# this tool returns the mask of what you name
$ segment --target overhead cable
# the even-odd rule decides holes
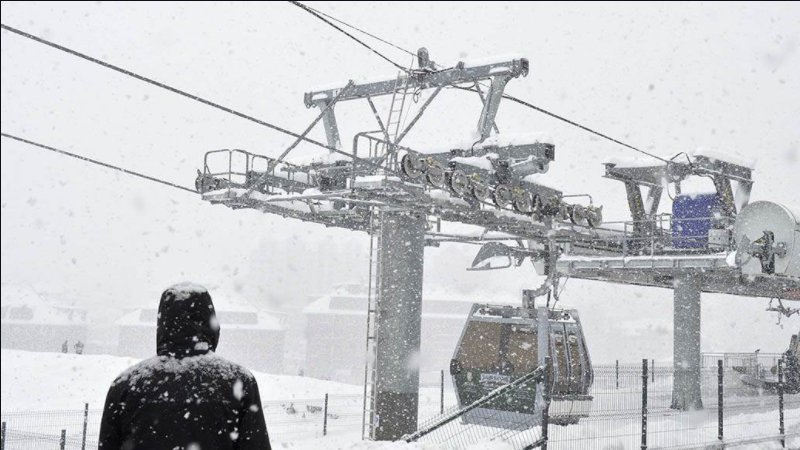
[[[147,77],[85,54],[1,23],[0,28],[88,61],[174,93],[206,105],[288,135],[328,150],[332,152],[346,156],[366,165],[396,173],[396,172],[373,162],[356,156],[302,135],[231,108]]]
[[[150,181],[192,193],[197,194],[195,190],[174,183],[125,168],[107,163],[84,156],[46,145],[17,136],[3,132],[1,132],[2,137],[14,140],[36,147],[97,165]]]

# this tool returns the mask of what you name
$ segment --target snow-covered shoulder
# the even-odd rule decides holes
[[[187,372],[212,374],[227,379],[254,379],[252,373],[244,367],[221,357],[211,351],[205,354],[179,358],[164,356],[155,356],[144,360],[123,371],[117,378],[117,382],[137,383],[139,380],[157,375],[187,373]]]
[[[189,282],[182,282],[173,285],[166,289],[167,292],[172,292],[176,300],[180,301],[186,299],[195,294],[199,294],[208,293],[208,290],[203,286],[195,283]]]

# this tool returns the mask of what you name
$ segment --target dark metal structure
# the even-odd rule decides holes
[[[331,226],[369,232],[373,243],[370,298],[368,303],[367,362],[365,382],[365,434],[374,439],[395,439],[416,429],[417,370],[407,370],[419,349],[423,246],[451,242],[480,242],[490,238],[548,240],[555,224],[563,223],[565,236],[582,235],[602,221],[601,208],[566,203],[561,192],[535,182],[530,176],[545,172],[555,157],[555,147],[549,142],[506,142],[491,134],[505,85],[511,80],[528,74],[529,64],[523,57],[479,64],[459,63],[450,69],[434,70],[421,58],[417,69],[411,69],[392,80],[360,84],[350,82],[341,88],[308,92],[304,104],[320,108],[320,115],[312,124],[322,121],[329,147],[342,147],[334,110],[338,103],[359,99],[365,100],[373,112],[378,130],[355,134],[350,152],[335,151],[318,161],[300,165],[282,160],[301,139],[275,159],[241,150],[219,150],[206,153],[202,172],[197,175],[196,186],[206,200],[236,209],[249,208]],[[477,140],[470,147],[430,153],[407,148],[400,144],[444,87],[466,85],[478,90],[483,106],[478,117]],[[484,231],[475,236],[439,233],[437,225],[443,220],[478,226]],[[406,127],[399,118],[414,104],[409,99],[431,89],[432,93],[423,101]],[[372,98],[391,95],[388,117],[384,123]]]
[[[495,119],[507,82],[529,74],[529,62],[521,57],[437,69],[421,49],[416,67],[400,72],[396,78],[371,83],[346,83],[341,88],[316,90],[305,94],[304,104],[320,109],[319,117],[277,159],[240,150],[208,151],[195,185],[205,200],[235,208],[251,208],[296,219],[369,233],[372,243],[366,345],[364,435],[374,439],[396,439],[416,429],[417,372],[410,368],[419,346],[423,247],[447,242],[486,243],[472,267],[477,270],[497,268],[494,260],[507,258],[506,267],[531,259],[537,271],[548,279],[535,295],[541,296],[564,277],[674,289],[674,361],[677,381],[673,390],[673,406],[679,410],[700,406],[700,299],[702,291],[800,301],[800,233],[795,216],[779,206],[748,204],[753,171],[743,165],[702,154],[648,166],[607,163],[605,177],[624,183],[632,220],[603,223],[602,206],[570,201],[573,197],[537,182],[537,175],[545,173],[556,157],[555,146],[539,138],[510,141],[498,134]],[[435,152],[409,148],[401,144],[442,90],[449,86],[478,93],[482,103],[473,144]],[[351,148],[343,151],[335,111],[338,104],[355,100],[367,102],[376,127],[353,135]],[[315,161],[299,164],[283,160],[321,120],[330,153]],[[705,177],[713,188],[703,205],[681,193],[681,183],[691,177]],[[442,221],[472,225],[475,232],[441,233]],[[658,213],[662,197],[672,191],[677,196],[671,213]],[[372,99],[391,96],[385,120]],[[767,222],[741,217],[770,217]]]
[[[484,305],[475,303],[472,308],[450,364],[450,369],[460,407],[464,407],[487,395],[499,387],[513,382],[544,363],[545,358],[552,355],[550,374],[552,398],[549,411],[551,423],[572,424],[589,412],[592,398],[589,393],[593,378],[591,362],[577,311],[573,310]],[[520,387],[511,396],[486,403],[462,416],[463,422],[503,428],[524,429],[540,424],[544,403],[541,384],[530,383]]]

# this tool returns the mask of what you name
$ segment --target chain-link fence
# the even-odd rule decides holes
[[[772,364],[766,356],[760,359],[756,372],[746,370],[748,358],[725,358],[721,370],[710,358],[701,370],[702,409],[686,412],[673,409],[673,386],[683,375],[676,375],[671,364],[648,363],[646,375],[642,364],[621,364],[594,366],[591,408],[574,423],[564,426],[549,423],[546,431],[548,447],[552,449],[641,449],[643,444],[648,448],[691,448],[723,443],[772,441],[772,445],[779,445],[781,433],[794,441],[785,448],[796,448],[800,442],[800,394],[783,392],[783,409],[779,405],[781,395],[773,385],[758,385],[750,375],[764,376],[765,380],[773,379],[773,368],[777,370],[777,360]],[[329,436],[355,440],[361,437],[363,398],[359,395],[332,395],[318,398],[263,402],[263,409],[272,442],[289,443],[309,439],[323,439]],[[96,449],[102,409],[89,405],[82,409],[59,411],[2,411],[3,439],[2,449]],[[540,424],[529,425],[517,415],[501,410],[483,410],[483,423],[507,423],[505,429],[455,420],[424,438],[450,448],[457,448],[488,440],[501,440],[521,449],[542,440],[544,431]],[[420,386],[420,427],[432,423],[438,418],[459,409],[451,377],[443,371],[421,373]],[[554,412],[554,421],[558,422],[558,412]]]
[[[298,440],[347,435],[360,437],[363,404],[361,395],[330,395],[315,399],[294,399],[282,401],[266,401],[262,403],[263,411],[272,442],[293,442]],[[102,409],[91,408],[87,405],[84,409],[56,411],[2,411],[2,450],[68,449],[73,450],[97,449]]]
[[[591,391],[591,409],[574,423],[562,426],[553,423],[559,417],[551,417],[548,426],[538,425],[520,432],[513,430],[500,431],[459,421],[453,421],[426,436],[425,440],[460,447],[486,440],[505,440],[520,450],[541,443],[542,434],[547,434],[547,449],[589,449],[702,448],[722,444],[771,442],[778,447],[795,448],[800,444],[800,393],[779,392],[777,380],[778,359],[766,355],[758,358],[759,380],[753,380],[751,372],[743,369],[752,357],[720,359],[721,365],[707,357],[700,371],[700,385],[693,388],[700,394],[700,403],[692,405],[691,412],[672,408],[681,402],[680,392],[693,377],[683,372],[676,373],[672,365],[654,364],[650,361],[642,364],[599,366],[594,367],[594,381]],[[452,414],[457,408],[447,405],[444,412]],[[424,425],[436,422],[434,417],[420,422]],[[784,442],[788,439],[796,439],[789,446]]]
[[[87,405],[84,409],[72,410],[2,412],[2,427],[3,449],[27,450],[42,449],[84,449],[97,448],[97,437],[99,429],[100,411],[90,410]]]

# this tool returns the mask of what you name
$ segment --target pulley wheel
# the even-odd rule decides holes
[[[513,206],[516,211],[523,214],[530,214],[533,210],[533,204],[531,196],[528,192],[522,189],[517,189],[519,190],[515,190],[513,200]]]
[[[573,224],[579,225],[583,224],[587,216],[586,212],[586,208],[582,205],[577,204],[571,206],[570,211],[570,219]]]
[[[470,184],[467,175],[462,171],[457,169],[450,173],[449,180],[449,184],[451,189],[453,193],[459,196],[462,196],[467,193]]]
[[[602,207],[588,206],[586,214],[586,219],[589,226],[593,228],[600,226],[602,223],[603,218],[602,213]]]
[[[489,197],[490,193],[489,186],[488,188],[487,184],[479,180],[473,179],[470,182],[472,193],[475,199],[481,202],[485,201]]]
[[[427,162],[426,178],[428,182],[433,186],[440,189],[444,187],[445,183],[445,172],[443,168],[440,163],[434,160],[430,159]]]
[[[422,161],[417,157],[408,153],[403,156],[401,162],[401,166],[403,173],[407,176],[412,179],[417,179],[423,174],[423,170],[424,166]]]
[[[500,184],[495,187],[493,195],[493,199],[495,204],[500,208],[504,208],[513,202],[513,192],[507,185]]]

